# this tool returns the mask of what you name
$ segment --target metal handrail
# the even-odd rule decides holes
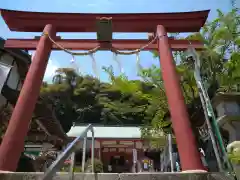
[[[61,153],[53,164],[48,168],[44,174],[43,179],[44,180],[51,180],[55,173],[63,166],[65,161],[67,158],[78,150],[80,149],[80,140],[84,138],[83,153],[84,158],[82,160],[85,162],[82,162],[82,166],[85,166],[86,145],[87,138],[87,134],[89,130],[92,132],[92,147],[91,158],[92,168],[92,172],[94,172],[94,144],[95,146],[94,137],[94,130],[92,125],[90,124],[67,148]],[[71,167],[70,178],[73,178],[74,168],[74,164],[72,164]],[[83,172],[84,171],[84,167],[82,167]],[[74,163],[74,160],[72,160],[72,163]]]

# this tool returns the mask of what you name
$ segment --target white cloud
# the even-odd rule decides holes
[[[51,78],[54,76],[55,72],[59,67],[59,66],[53,59],[49,59],[47,67],[45,72],[44,79],[45,80],[53,79]]]
[[[50,58],[48,62],[48,63],[44,76],[44,81],[51,81],[54,75],[55,75],[55,71],[60,67],[58,63],[53,59]],[[30,52],[28,53],[32,56],[32,60],[35,54],[35,51]]]

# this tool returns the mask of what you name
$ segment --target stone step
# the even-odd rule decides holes
[[[100,173],[96,174],[88,173],[75,173],[74,176],[74,180],[181,180],[233,180],[229,177],[226,177],[224,174],[220,173],[119,173],[121,174],[115,173]],[[41,180],[43,176],[43,173],[10,173],[1,173],[0,171],[0,180]],[[59,173],[51,179],[55,180],[69,180],[69,176],[68,173]]]

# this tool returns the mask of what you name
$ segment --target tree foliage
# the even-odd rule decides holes
[[[211,22],[207,22],[205,26],[202,28],[201,32],[192,34],[186,37],[191,43],[191,40],[199,40],[204,43],[204,50],[199,52],[198,52],[201,62],[201,71],[204,82],[207,86],[210,98],[218,91],[226,91],[230,92],[235,91],[240,91],[240,55],[239,47],[240,48],[239,40],[240,28],[239,24],[240,22],[239,10],[235,8],[231,12],[224,14],[218,9],[218,18],[217,18]],[[140,70],[139,74],[144,82],[155,87],[150,90],[152,91],[144,92],[141,89],[137,84],[129,83],[126,77],[115,77],[111,75],[111,78],[113,85],[118,87],[122,93],[131,93],[140,98],[147,98],[149,103],[146,109],[147,114],[151,114],[151,120],[143,129],[143,135],[147,137],[150,136],[158,136],[163,129],[169,131],[170,121],[166,121],[165,116],[168,109],[161,73],[161,69],[155,65],[149,68]],[[187,60],[184,52],[175,52],[174,55],[176,62],[177,70],[186,102],[193,111],[197,111],[195,107],[199,106],[199,101],[195,101],[198,96],[198,91],[193,73],[193,63]],[[174,38],[182,38],[177,33]],[[155,51],[153,56],[158,57],[158,55]],[[176,61],[180,59],[180,62]]]
[[[8,105],[5,105],[1,107],[0,108],[0,125],[1,123],[0,130],[0,143],[2,139],[4,134],[5,134],[6,129],[8,124],[8,121],[5,120],[8,119],[6,120],[10,119],[11,114],[13,109],[11,105],[7,104]]]
[[[75,73],[74,69],[68,68],[61,68],[56,71],[56,76],[54,76],[52,84],[43,83],[41,90],[41,95],[43,99],[54,106],[55,112],[57,117],[62,125],[66,127],[66,131],[70,128],[73,122],[82,123],[92,123],[114,125],[128,124],[130,125],[143,124],[145,115],[144,109],[148,103],[147,99],[140,99],[136,98],[135,94],[127,93],[123,93],[116,87],[109,83],[103,83],[96,79],[90,76],[81,76]],[[142,88],[148,88],[147,86]],[[131,82],[136,83],[138,82]]]

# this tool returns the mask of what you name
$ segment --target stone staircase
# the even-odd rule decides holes
[[[181,180],[232,180],[232,178],[228,177],[221,173],[123,173],[119,174],[117,173],[100,173],[96,174],[88,173],[75,173],[74,176],[74,180]],[[0,180],[41,180],[43,176],[43,173],[1,173],[0,171]],[[68,180],[70,179],[68,173],[59,173],[51,179],[55,180]]]

